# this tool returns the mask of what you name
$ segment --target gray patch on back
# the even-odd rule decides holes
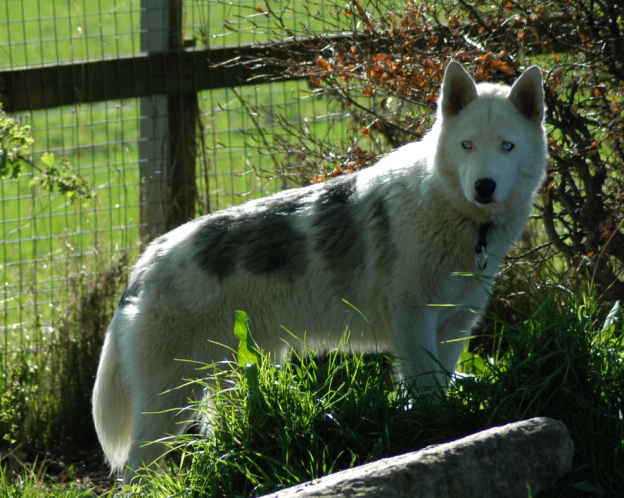
[[[221,280],[227,276],[234,270],[239,250],[239,245],[235,240],[234,233],[232,228],[236,220],[235,217],[227,215],[215,215],[207,218],[195,237],[194,243],[197,248],[195,255],[195,259],[199,267],[206,271],[215,275]]]
[[[397,251],[392,238],[391,222],[386,203],[382,197],[378,197],[372,201],[370,209],[370,223],[373,248],[378,265],[388,269],[397,256]]]
[[[306,248],[306,240],[304,235],[293,228],[287,212],[280,212],[270,211],[266,213],[260,213],[248,219],[241,231],[239,236],[245,240],[246,248],[243,260],[243,264],[248,271],[259,274],[277,272],[289,275],[297,275],[303,273],[307,265]]]
[[[345,176],[327,182],[317,202],[313,225],[315,229],[315,247],[323,256],[329,270],[336,274],[343,276],[357,268],[363,266],[365,254],[365,246],[363,242],[361,232],[358,227],[353,205],[352,198],[355,192],[356,177],[352,176]]]
[[[300,196],[276,199],[268,198],[253,211],[247,214],[222,213],[207,217],[195,237],[195,262],[204,270],[222,280],[229,276],[236,268],[237,264],[241,264],[248,271],[255,274],[278,273],[292,278],[303,274],[307,265],[306,242],[305,236],[292,226],[292,218],[301,206]]]

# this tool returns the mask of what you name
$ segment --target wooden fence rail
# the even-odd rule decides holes
[[[290,51],[302,52],[318,46],[324,37],[286,40],[270,43],[218,48],[187,48],[154,53],[140,53],[129,56],[21,69],[0,71],[0,100],[5,111],[10,113],[101,101],[163,95],[173,96],[206,90],[294,79],[298,77],[284,72],[284,66],[279,64],[259,64],[261,60],[277,60]]]
[[[383,51],[393,42],[377,34],[339,33],[305,38],[296,37],[260,44],[252,44],[219,48],[179,48],[157,53],[140,53],[130,56],[23,69],[0,71],[0,100],[7,112],[42,109],[72,104],[158,95],[177,95],[206,90],[301,78],[305,76],[285,71],[285,64],[277,63],[271,64],[266,61],[281,61],[292,54],[297,54],[299,60],[313,61],[325,44],[338,42],[363,44],[372,50]],[[532,26],[540,42],[526,47],[526,52],[533,54],[568,51],[574,48],[565,30],[566,24],[554,16],[535,22]],[[468,36],[477,36],[479,26],[472,24],[461,28]],[[498,37],[516,36],[514,28],[501,26]],[[449,43],[445,28],[439,28],[440,43]],[[414,48],[423,49],[427,48],[424,38],[421,45],[415,43]]]

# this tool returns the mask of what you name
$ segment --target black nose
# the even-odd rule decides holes
[[[493,201],[492,196],[496,188],[496,183],[493,179],[489,178],[481,178],[476,181],[474,185],[476,193],[475,199],[480,203],[486,204]]]

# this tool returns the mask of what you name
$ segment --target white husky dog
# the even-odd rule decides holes
[[[421,142],[406,144],[366,170],[315,185],[289,190],[196,219],[151,242],[135,266],[105,338],[93,394],[93,414],[97,434],[111,467],[116,471],[128,464],[127,478],[139,466],[161,455],[164,447],[146,443],[183,430],[180,413],[172,410],[203,394],[189,387],[167,391],[200,374],[192,364],[178,359],[212,362],[224,359],[228,352],[214,342],[233,345],[234,310],[248,311],[254,340],[265,350],[277,355],[282,351],[286,329],[304,334],[318,348],[335,344],[348,327],[352,347],[391,351],[397,356],[404,376],[426,385],[446,383],[449,372],[453,372],[465,338],[486,305],[492,281],[505,254],[520,235],[531,208],[533,196],[544,175],[547,154],[543,123],[544,101],[541,71],[536,67],[528,68],[511,87],[493,84],[476,84],[460,64],[450,61],[445,72],[435,125]]]

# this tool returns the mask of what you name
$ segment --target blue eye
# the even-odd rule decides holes
[[[464,150],[468,150],[469,151],[473,149],[473,143],[470,141],[469,141],[466,140],[461,142],[461,145]]]
[[[505,152],[509,152],[513,150],[515,146],[515,144],[511,142],[507,141],[502,141],[501,145],[501,149]]]

